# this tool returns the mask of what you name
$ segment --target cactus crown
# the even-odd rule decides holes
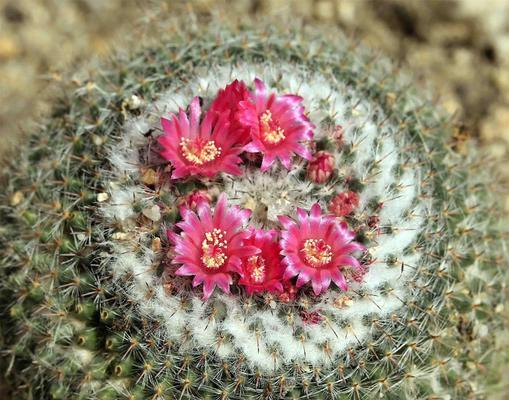
[[[317,39],[248,30],[240,32],[208,31],[177,35],[169,43],[112,64],[107,72],[79,88],[46,124],[16,164],[6,168],[9,174],[0,212],[2,236],[3,368],[16,389],[26,397],[59,398],[409,398],[481,396],[493,378],[491,349],[503,320],[505,247],[490,183],[479,169],[478,158],[464,160],[447,144],[450,128],[445,117],[384,60],[374,60],[371,53],[359,48],[334,47]],[[324,214],[335,214],[334,224],[345,223],[365,250],[353,253],[359,268],[344,268],[345,286],[332,284],[317,292],[312,284],[296,288],[294,278],[271,289],[251,293],[239,274],[230,295],[215,289],[205,302],[188,277],[177,275],[179,248],[188,215],[205,202],[214,211],[223,192],[233,210],[251,209],[249,224],[259,230],[283,230],[319,204]],[[182,170],[178,179],[170,179],[179,167],[165,158],[161,119],[185,109],[200,95],[203,110],[211,109],[216,93],[235,80],[246,82],[252,91],[257,77],[272,91],[301,96],[306,117],[313,126],[312,160],[295,157],[289,171],[284,156],[271,165],[257,155],[241,154],[242,160],[204,172],[205,165],[226,154],[228,147],[209,140],[198,148],[185,139],[176,145],[202,175]],[[332,247],[315,237],[303,241],[305,261],[318,266],[331,261]],[[265,113],[259,118],[274,145],[289,132],[274,123],[275,115]],[[223,242],[222,231],[211,230],[196,246],[204,251]],[[227,258],[224,252],[207,253],[206,266],[221,268]],[[246,236],[243,244],[246,254],[252,243]]]

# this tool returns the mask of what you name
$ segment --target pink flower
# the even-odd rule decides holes
[[[261,250],[251,245],[245,245],[245,241],[250,235],[248,231],[241,229],[250,216],[250,211],[227,205],[226,195],[222,194],[219,198],[213,213],[208,203],[199,203],[196,213],[188,209],[183,210],[183,221],[176,225],[183,231],[179,234],[169,231],[167,236],[174,245],[175,256],[172,263],[182,265],[175,273],[176,275],[193,276],[193,288],[203,283],[203,299],[208,300],[216,285],[223,291],[229,294],[229,287],[233,281],[232,273],[242,274],[242,264],[241,257],[249,257],[258,254]]]
[[[184,213],[183,208],[187,208],[193,211],[196,211],[199,204],[203,203],[210,204],[212,198],[209,193],[205,190],[196,190],[190,193],[189,193],[179,200],[179,208],[181,213]]]
[[[224,88],[220,90],[210,107],[210,112],[215,113],[218,117],[222,114],[226,112],[228,113],[228,119],[230,123],[230,132],[237,136],[238,142],[244,145],[250,141],[250,129],[239,122],[236,116],[239,110],[239,106],[240,102],[249,100],[250,93],[244,81],[235,80]]]
[[[340,193],[333,197],[329,204],[328,208],[329,212],[333,214],[337,217],[342,217],[351,214],[359,205],[359,198],[358,194],[352,191]]]
[[[286,168],[290,169],[293,155],[297,154],[306,159],[311,160],[311,152],[300,142],[312,139],[314,126],[305,115],[301,97],[294,95],[286,95],[278,96],[274,93],[267,93],[265,84],[260,79],[255,79],[254,83],[257,90],[251,96],[250,101],[243,101],[239,103],[240,110],[237,114],[240,123],[249,128],[252,141],[244,147],[245,151],[253,153],[261,152],[263,156],[261,171],[267,170],[278,158]]]
[[[208,112],[200,124],[201,109],[199,99],[195,96],[190,105],[190,119],[182,108],[178,116],[172,115],[170,119],[161,118],[161,122],[164,132],[157,140],[163,148],[161,155],[172,163],[174,169],[171,178],[177,179],[195,175],[201,175],[207,177],[212,177],[221,172],[237,175],[242,174],[238,165],[241,161],[239,155],[243,149],[235,136],[230,134],[229,112],[226,111],[218,115],[214,112]]]
[[[362,245],[353,241],[355,234],[347,228],[346,224],[338,222],[333,215],[322,215],[320,206],[314,203],[309,214],[300,208],[297,209],[298,218],[297,222],[286,216],[280,216],[279,219],[284,227],[281,240],[282,252],[284,256],[283,263],[286,267],[283,279],[288,279],[298,275],[297,288],[310,281],[315,295],[321,294],[329,287],[331,280],[342,290],[347,290],[347,283],[342,271],[342,267],[360,268],[360,262],[350,254],[355,251],[365,249]]]
[[[265,231],[261,229],[252,229],[250,237],[244,243],[260,249],[260,253],[242,259],[243,263],[243,273],[239,283],[245,287],[248,294],[259,292],[267,292],[274,293],[283,291],[282,280],[284,269],[281,263],[281,257],[280,255],[281,249],[277,240],[278,233],[275,230]]]
[[[307,176],[309,180],[315,183],[320,184],[324,183],[330,179],[334,170],[334,158],[332,154],[328,152],[324,151],[317,151],[313,156],[312,160],[308,163],[307,168]]]

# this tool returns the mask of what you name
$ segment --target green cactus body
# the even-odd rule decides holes
[[[332,45],[319,39],[268,31],[208,31],[174,35],[169,43],[114,62],[95,80],[76,90],[6,170],[6,185],[1,194],[2,368],[14,391],[23,398],[78,399],[144,399],[183,398],[239,399],[482,398],[497,380],[495,341],[504,323],[506,247],[496,197],[479,158],[460,156],[448,145],[451,129],[446,119],[389,63],[362,49]],[[316,202],[326,209],[335,195],[351,191],[359,194],[359,206],[344,218],[366,249],[362,261],[368,268],[362,280],[351,279],[347,292],[334,287],[318,298],[306,290],[296,301],[283,301],[274,294],[247,295],[240,289],[229,295],[217,291],[205,302],[186,277],[167,276],[173,250],[164,233],[180,218],[178,206],[184,197],[198,189],[206,191],[213,201],[224,192],[232,204],[252,210],[251,223],[264,228],[278,226],[278,215],[293,215],[297,206],[307,210]],[[307,180],[307,161],[296,158],[291,172],[278,165],[263,173],[247,162],[240,177],[221,174],[212,179],[169,180],[169,165],[157,160],[152,149],[161,130],[159,118],[184,108],[198,94],[207,108],[217,91],[237,78],[250,84],[258,76],[273,91],[301,95],[309,118],[315,125],[316,150],[333,155],[333,174],[324,184]]]

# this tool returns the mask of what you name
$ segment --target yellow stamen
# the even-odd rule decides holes
[[[212,139],[203,145],[200,142],[186,138],[182,138],[180,144],[182,154],[188,161],[197,165],[202,165],[215,159],[221,154],[221,147],[217,147],[214,141]]]
[[[201,260],[207,268],[216,269],[222,267],[226,261],[227,257],[225,251],[227,248],[227,241],[223,238],[226,236],[226,232],[216,228],[213,231],[205,233],[205,238],[202,242],[202,255]]]
[[[263,258],[258,256],[250,256],[247,261],[249,268],[250,272],[250,276],[255,283],[261,283],[264,281],[265,275],[265,263]]]
[[[260,118],[260,120],[262,127],[262,134],[263,140],[267,143],[272,144],[276,144],[280,142],[286,138],[284,131],[281,127],[273,123],[272,119],[272,115],[270,110],[266,110]]]
[[[304,256],[304,260],[312,267],[320,267],[325,265],[329,263],[332,259],[332,248],[321,239],[309,239],[304,242],[304,246],[301,250]]]

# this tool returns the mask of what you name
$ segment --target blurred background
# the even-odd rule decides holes
[[[509,0],[237,0],[233,1],[207,0],[170,1],[114,0],[0,0],[0,147],[17,140],[29,130],[33,116],[46,112],[51,106],[51,97],[58,93],[58,82],[76,70],[91,56],[104,56],[120,47],[130,38],[149,34],[151,23],[161,23],[167,16],[188,15],[190,10],[200,17],[215,14],[227,16],[231,19],[249,19],[267,16],[290,16],[309,24],[340,27],[350,35],[360,38],[370,46],[387,54],[396,61],[407,65],[415,74],[434,86],[440,103],[455,115],[460,135],[471,135],[478,138],[491,149],[493,155],[500,158],[508,157],[509,150]]]
[[[37,132],[37,127],[65,87],[82,84],[80,70],[91,68],[91,60],[104,58],[122,48],[136,46],[157,38],[157,32],[171,30],[171,18],[194,15],[197,21],[213,16],[233,21],[248,20],[252,22],[268,18],[289,23],[314,25],[326,29],[339,28],[373,48],[387,55],[415,74],[418,82],[434,87],[438,102],[454,115],[457,140],[472,136],[495,158],[502,172],[509,178],[509,33],[509,0],[221,0],[16,0],[0,0],[0,155],[13,157],[10,150],[28,134]],[[509,195],[504,204],[509,212]]]

